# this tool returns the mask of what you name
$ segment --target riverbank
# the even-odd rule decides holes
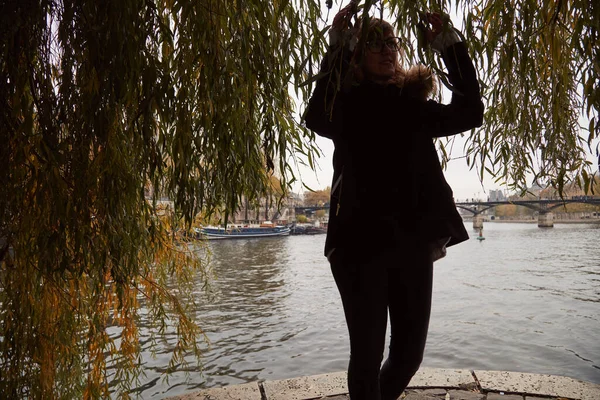
[[[600,385],[563,376],[533,374],[516,372],[421,368],[413,378],[408,388],[400,398],[404,400],[519,400],[550,399],[596,400],[600,399]],[[179,396],[167,398],[171,400],[312,400],[316,399],[339,400],[348,400],[345,372],[334,373],[280,380],[256,382],[202,390]]]
[[[514,371],[572,377],[600,385],[600,349],[596,339],[600,330],[598,307],[600,300],[597,278],[600,253],[597,224],[558,224],[552,229],[543,229],[531,224],[484,224],[485,241],[474,240],[477,235],[467,222],[466,227],[472,239],[448,249],[448,256],[436,262],[432,312],[424,365],[431,368]],[[323,255],[324,235],[301,235],[260,240],[210,241],[212,272],[216,277],[208,294],[198,279],[196,308],[192,310],[211,345],[203,348],[201,367],[196,365],[194,357],[188,356],[189,367],[172,371],[167,382],[162,373],[169,368],[173,342],[160,342],[158,347],[152,349],[150,336],[142,337],[143,375],[134,392],[141,398],[156,399],[189,393],[206,388],[219,388],[246,383],[275,381],[295,377],[311,376],[345,370],[348,363],[349,346],[346,324],[338,291],[326,259]],[[141,315],[140,327],[146,334],[153,329],[151,315]]]
[[[553,224],[600,224],[600,219],[596,218],[594,219],[553,219]],[[483,223],[522,223],[537,224],[539,219],[535,219],[512,219],[514,220],[506,219],[493,219],[495,220],[485,219]],[[472,218],[463,218],[463,222],[472,222]]]

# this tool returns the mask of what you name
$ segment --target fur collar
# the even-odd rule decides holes
[[[419,64],[409,68],[408,70],[404,71],[397,80],[396,85],[402,89],[403,96],[405,95],[416,98],[420,100],[425,101],[437,92],[437,80],[431,69],[421,64]]]

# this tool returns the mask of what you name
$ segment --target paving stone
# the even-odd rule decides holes
[[[460,370],[429,368],[420,368],[417,372],[408,385],[409,388],[420,387],[460,388],[471,385],[476,385],[476,382],[469,370]]]
[[[596,400],[600,399],[600,385],[595,384],[566,377],[525,373],[498,371],[474,371],[483,391],[518,393],[543,396],[562,398],[585,400]],[[506,397],[501,398],[506,400]]]
[[[242,399],[245,400],[261,400],[261,395],[258,383],[250,383],[246,384],[233,385],[220,388],[216,388],[204,389],[199,391],[169,398],[173,400],[238,400]]]
[[[432,389],[408,389],[403,393],[399,399],[404,400],[438,400],[446,398],[447,390],[440,388],[434,388]]]
[[[527,396],[526,394],[525,399],[526,400],[570,400],[564,397],[553,397],[555,396],[550,397],[544,396],[545,397],[533,396]]]
[[[405,400],[446,400],[446,390],[439,391],[429,390],[408,390],[398,399]]]
[[[476,392],[480,393],[479,392],[479,386],[477,382],[474,381],[467,384],[463,384],[459,385],[459,388],[465,391]]]
[[[341,395],[347,393],[347,376],[346,372],[335,373],[281,380],[264,382],[263,385],[267,400],[296,400],[313,399],[321,397]]]
[[[423,394],[435,397],[446,397],[447,392],[445,389],[441,388],[434,388],[432,389],[422,389],[421,392]]]
[[[523,396],[521,395],[510,394],[506,395],[498,393],[488,393],[486,399],[489,400],[523,400]],[[539,398],[536,400],[540,400]]]
[[[485,399],[485,395],[481,393],[471,391],[461,390],[451,390],[447,393],[449,393],[449,399],[452,400],[481,400]]]
[[[561,398],[551,397],[547,397],[531,396],[525,395],[524,399],[527,400],[567,400],[569,399]]]

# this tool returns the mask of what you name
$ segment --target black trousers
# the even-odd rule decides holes
[[[411,248],[389,250],[369,258],[359,257],[353,252],[336,249],[330,258],[332,272],[341,296],[350,338],[350,359],[348,371],[348,387],[351,400],[395,400],[400,396],[421,364],[425,347],[431,308],[433,265],[429,251],[418,246]],[[388,311],[390,316],[391,332],[389,356],[382,366]]]

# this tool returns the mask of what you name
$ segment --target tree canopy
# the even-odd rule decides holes
[[[250,200],[272,193],[271,173],[276,170],[283,189],[294,183],[294,163],[312,164],[319,152],[312,133],[301,127],[295,97],[302,103],[310,94],[309,78],[315,74],[326,46],[328,25],[341,3],[312,0],[105,0],[3,0],[0,10],[0,365],[0,392],[13,397],[101,397],[113,391],[126,396],[136,377],[140,347],[137,320],[142,305],[157,319],[156,335],[176,329],[178,342],[174,344],[173,365],[180,363],[186,351],[200,352],[202,332],[187,313],[193,276],[210,272],[189,246],[175,234],[199,213],[235,211],[243,195]],[[600,5],[588,0],[462,0],[450,1],[367,0],[359,2],[362,18],[387,6],[404,41],[407,62],[423,62],[436,66],[438,62],[430,52],[411,48],[421,10],[459,10],[468,46],[477,64],[487,106],[483,128],[470,133],[466,149],[468,163],[509,183],[525,186],[528,174],[559,188],[574,180],[589,190],[593,166],[584,158],[598,140],[600,49],[599,41]],[[164,214],[158,206],[161,198],[173,199],[173,213]],[[118,342],[106,333],[110,324],[122,329]],[[114,366],[116,386],[108,388],[107,367]],[[166,289],[169,280],[180,285],[176,293]],[[450,147],[441,143],[442,154]]]
[[[331,193],[331,189],[328,185],[328,187],[322,190],[318,190],[310,191],[305,192],[303,196],[303,204],[306,206],[316,206],[314,205],[322,206],[325,204],[329,203]]]

